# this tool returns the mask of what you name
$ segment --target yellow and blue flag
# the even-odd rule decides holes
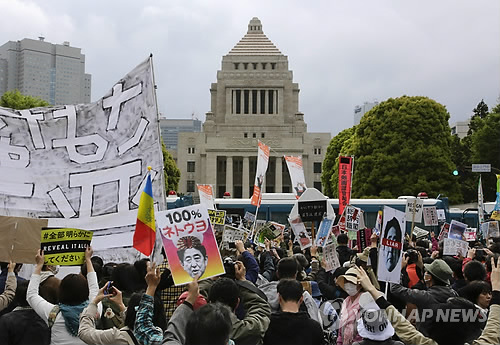
[[[152,189],[152,184],[150,171],[152,167],[148,167],[148,174],[145,187],[140,199],[135,231],[133,239],[133,247],[143,254],[147,256],[151,255],[153,249],[155,244],[156,235],[156,231],[154,213],[154,203]]]

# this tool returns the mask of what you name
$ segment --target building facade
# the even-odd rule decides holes
[[[69,41],[62,44],[53,44],[45,41],[41,36],[39,40],[25,39],[16,42],[10,41],[0,46],[0,95],[7,91],[18,89],[22,94],[39,97],[53,105],[89,103],[91,96],[91,75],[85,73],[85,55],[81,54],[81,49],[70,46]]]
[[[358,125],[359,124],[361,119],[364,114],[374,107],[379,104],[377,101],[373,101],[375,102],[364,102],[362,106],[358,105],[354,108],[354,125]]]
[[[202,124],[201,120],[193,119],[174,119],[160,118],[160,129],[162,138],[168,151],[172,153],[172,154],[176,153],[178,144],[178,137],[179,133],[184,132],[201,132]]]
[[[461,121],[454,123],[451,127],[451,134],[457,136],[461,139],[465,138],[467,135],[470,128],[470,118],[465,121]]]
[[[264,185],[264,192],[292,192],[289,174],[283,155],[302,156],[307,187],[315,187],[321,190],[321,167],[332,133],[308,133],[303,113],[299,112],[299,85],[293,82],[293,74],[288,67],[288,60],[264,34],[260,20],[254,17],[249,23],[247,33],[228,54],[222,58],[222,68],[217,73],[217,82],[211,84],[211,109],[206,115],[202,133],[179,133],[177,156],[177,165],[181,171],[179,193],[196,194],[196,184],[212,184],[215,188],[216,197],[222,197],[226,191],[236,198],[248,198],[252,195],[257,163],[258,139],[270,147],[270,159]]]

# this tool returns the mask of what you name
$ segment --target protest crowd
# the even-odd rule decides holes
[[[205,267],[193,256],[191,266],[194,277],[191,283],[175,286],[167,258],[158,266],[147,258],[131,263],[104,263],[88,246],[80,273],[67,274],[62,280],[55,276],[56,267],[46,265],[43,251],[38,252],[33,273],[28,281],[18,276],[20,264],[2,263],[0,279],[0,344],[144,344],[219,344],[335,344],[339,345],[432,344],[446,345],[473,344],[500,344],[500,243],[491,238],[488,246],[472,243],[466,255],[443,255],[443,242],[430,233],[428,239],[405,236],[399,284],[378,281],[377,272],[381,239],[374,233],[362,249],[343,232],[335,236],[338,267],[329,271],[321,247],[311,246],[302,251],[294,240],[293,233],[286,229],[276,241],[265,239],[263,244],[239,240],[220,250],[225,271],[225,275],[203,279]],[[195,242],[183,249],[183,260],[189,256],[188,249],[197,247]]]

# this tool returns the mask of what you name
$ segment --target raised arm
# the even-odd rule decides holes
[[[9,264],[7,278],[4,291],[0,296],[0,311],[4,309],[11,303],[14,298],[17,285],[17,280],[14,271],[16,264],[11,261]]]
[[[44,258],[43,251],[39,250],[35,258],[36,264],[34,271],[32,275],[28,286],[26,299],[29,304],[38,315],[47,323],[48,321],[48,316],[54,305],[50,303],[43,298],[39,295],[40,275],[42,267],[44,263]]]

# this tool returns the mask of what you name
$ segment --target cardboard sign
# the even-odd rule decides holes
[[[444,240],[443,239],[448,237],[449,230],[450,228],[450,224],[448,223],[444,223],[441,228],[441,230],[438,237],[438,241]]]
[[[409,222],[413,221],[419,223],[420,223],[422,219],[423,207],[423,199],[412,197],[406,199],[406,220]]]
[[[461,255],[464,257],[468,256],[467,255],[468,247],[468,243],[465,241],[460,240],[452,238],[445,238],[444,241],[443,251],[443,255]]]
[[[60,228],[58,229],[45,229],[41,231],[41,248],[44,252],[45,260],[45,264],[50,265],[60,265],[71,266],[80,265],[85,262],[85,250],[91,243],[93,232],[89,231],[71,228]]]
[[[18,217],[0,216],[0,261],[33,264],[35,263],[35,257],[40,247],[40,235],[42,228],[47,227],[48,220],[44,219],[37,219]]]
[[[403,237],[405,233],[406,226],[405,217],[405,213],[389,207],[384,207],[384,222],[381,245],[379,250],[378,271],[378,277],[379,281],[383,281],[396,283],[400,283],[400,276],[403,250],[402,249]]]
[[[467,224],[459,222],[455,220],[452,220],[450,224],[450,228],[448,236],[448,238],[461,240],[463,239],[463,235],[465,231],[467,228]]]
[[[246,242],[247,239],[250,234],[250,230],[243,228],[237,228],[229,225],[225,225],[224,228],[222,238],[222,242],[227,243],[233,243],[237,240],[242,240],[240,241]]]
[[[325,271],[328,272],[332,272],[336,270],[340,265],[337,252],[336,249],[336,244],[332,243],[327,245],[323,248],[323,258],[325,262]]]
[[[161,234],[164,247],[175,285],[181,285],[193,281],[195,276],[200,276],[200,280],[211,278],[225,273],[224,267],[212,228],[207,209],[203,206],[199,204],[165,211],[157,212],[156,219]]]
[[[208,209],[208,212],[210,220],[213,226],[214,225],[225,225],[226,215],[226,211],[224,210],[214,210]]]
[[[425,207],[423,208],[424,222],[425,226],[436,226],[439,224],[437,210],[435,206],[431,206],[433,207]]]
[[[303,222],[302,221],[300,216],[293,218],[289,218],[289,222],[302,251],[303,250],[306,249],[312,246],[312,242],[307,231]]]
[[[424,237],[426,237],[429,233],[430,232],[426,230],[415,226],[413,232],[417,239]]]
[[[303,222],[308,221],[321,221],[327,212],[327,200],[307,201],[302,201],[298,200],[298,211],[301,218]]]
[[[315,241],[315,246],[320,247],[324,247],[326,244],[329,238],[333,223],[333,219],[325,218],[324,218],[321,223],[318,230]]]

